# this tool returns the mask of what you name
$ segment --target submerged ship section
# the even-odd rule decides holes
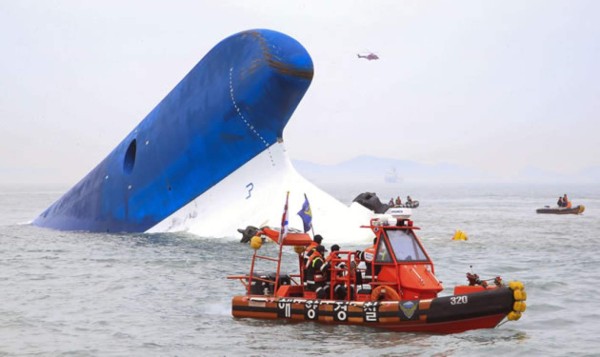
[[[276,164],[270,152],[272,145],[281,142],[284,128],[309,86],[313,76],[313,65],[310,56],[300,43],[286,35],[275,31],[259,29],[238,33],[218,43],[133,130],[111,153],[78,183],[33,221],[34,225],[62,230],[78,230],[104,232],[144,232],[154,227],[222,181],[261,153],[271,166]],[[235,182],[245,194],[249,191],[248,182]]]

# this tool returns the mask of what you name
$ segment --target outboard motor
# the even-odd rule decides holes
[[[374,213],[383,214],[389,209],[389,205],[381,203],[380,199],[379,199],[375,193],[367,192],[358,195],[353,201],[358,203],[362,205],[368,209],[374,211]]]

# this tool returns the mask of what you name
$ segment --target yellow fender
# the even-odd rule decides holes
[[[526,292],[523,290],[516,290],[513,292],[513,296],[516,301],[522,301],[526,300],[527,296]]]
[[[526,293],[524,290],[524,284],[519,281],[510,281],[508,286],[513,292],[513,296],[515,301],[513,305],[513,310],[507,316],[508,321],[515,321],[521,318],[522,314],[527,308],[525,301],[527,297]]]
[[[526,305],[525,301],[516,301],[513,306],[513,310],[517,312],[524,312],[526,309]]]
[[[521,318],[521,314],[520,312],[512,311],[507,315],[507,319],[510,321],[515,321],[520,319]]]
[[[511,290],[520,290],[524,289],[524,285],[522,282],[518,281],[513,281],[509,282],[509,285],[508,285]]]

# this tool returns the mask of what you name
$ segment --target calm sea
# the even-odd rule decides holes
[[[246,272],[252,251],[235,237],[228,239],[211,239],[181,234],[96,234],[76,232],[61,232],[33,227],[26,224],[62,194],[69,187],[0,186],[0,356],[278,356],[282,355],[417,356],[585,356],[600,355],[600,186],[455,185],[435,186],[402,184],[394,186],[381,184],[377,187],[356,185],[322,187],[343,202],[348,203],[362,191],[377,192],[385,203],[392,196],[409,194],[421,202],[413,216],[419,235],[436,265],[436,272],[449,294],[453,285],[466,283],[465,273],[471,270],[486,279],[500,274],[505,280],[523,280],[528,294],[528,307],[521,320],[504,324],[495,329],[472,331],[451,335],[396,333],[360,327],[329,326],[310,323],[297,324],[232,318],[230,312],[231,296],[243,292],[242,285],[225,277]],[[574,203],[586,205],[585,214],[578,216],[536,215],[535,208],[554,204],[558,196],[567,192]],[[451,241],[457,228],[468,234],[469,241]],[[365,248],[367,241],[343,246],[348,249]],[[335,237],[325,237],[327,245],[335,243]],[[277,247],[265,245],[265,254]]]

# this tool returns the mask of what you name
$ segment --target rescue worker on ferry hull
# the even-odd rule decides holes
[[[324,255],[326,250],[324,246],[318,245],[309,259],[307,263],[307,272],[305,276],[306,287],[308,291],[313,291],[317,293],[317,298],[321,298],[321,299],[326,297],[326,281],[325,276],[322,270],[322,267],[325,263],[324,259]]]

